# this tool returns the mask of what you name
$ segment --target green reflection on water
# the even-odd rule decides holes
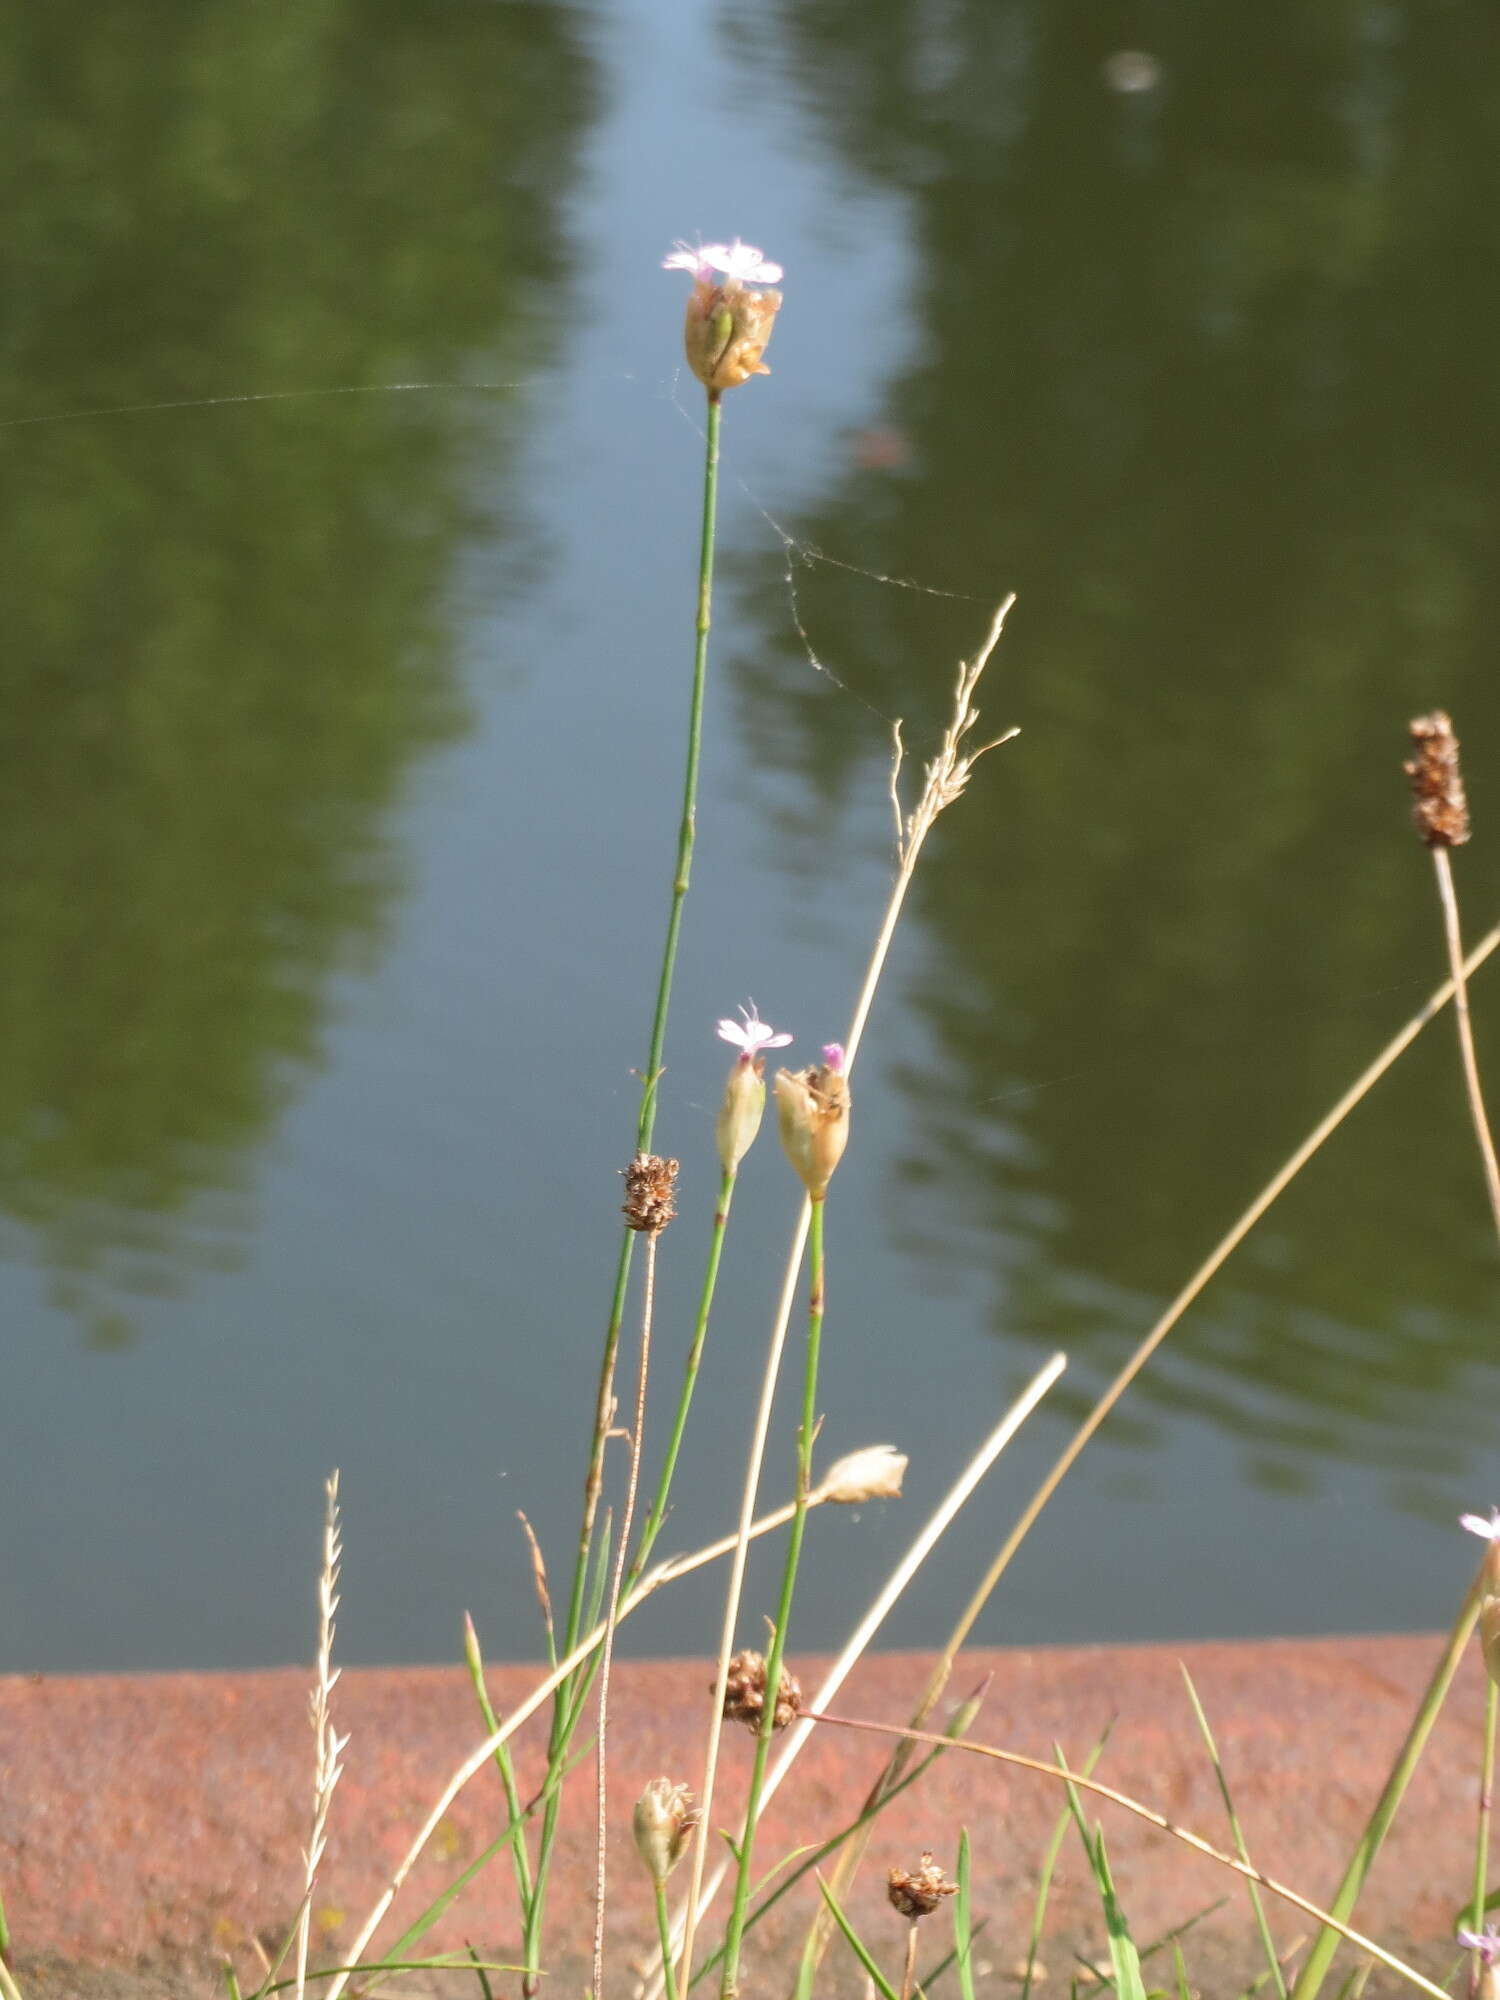
[[[17,420],[192,398],[448,378],[499,380],[533,360],[546,338],[558,215],[594,85],[566,12],[528,5],[409,7],[369,0],[257,9],[176,4],[153,14],[147,60],[140,17],[65,0],[44,9],[5,7],[8,72],[1,149],[8,247],[0,406],[0,496],[8,526],[7,641],[0,663],[0,929],[7,966],[0,992],[0,1201],[106,1342],[129,1330],[106,1302],[118,1289],[171,1290],[182,1263],[233,1254],[234,1202],[194,1202],[203,1190],[232,1190],[278,1107],[320,1058],[330,976],[379,945],[398,881],[383,822],[415,758],[465,725],[443,595],[465,539],[497,527],[495,498],[475,501],[469,439],[482,427],[486,471],[505,457],[492,405],[462,397],[351,395],[42,423]]]
[[[954,603],[814,566],[799,579],[812,642],[866,700],[929,726],[992,601],[1013,585],[1022,598],[986,697],[987,719],[1025,725],[989,768],[982,801],[952,815],[917,897],[936,947],[919,984],[945,1073],[908,1075],[915,1139],[902,1225],[927,1256],[994,1268],[997,1330],[1111,1368],[1256,1186],[1439,976],[1442,956],[1428,869],[1404,827],[1404,721],[1419,706],[1450,705],[1467,742],[1482,839],[1461,861],[1473,929],[1492,922],[1500,772],[1500,474],[1493,336],[1500,305],[1492,167],[1500,104],[1493,17],[1479,6],[1038,6],[979,0],[935,11],[900,0],[800,0],[744,34],[855,169],[905,199],[914,237],[913,345],[846,477],[791,528],[803,541],[867,568],[977,595]],[[1465,1390],[1494,1353],[1494,1256],[1446,1029],[1425,1044],[1306,1181],[1132,1402],[1202,1411],[1257,1440],[1268,1484],[1321,1454],[1348,1453],[1414,1476],[1488,1434]],[[746,731],[828,789],[825,836],[872,744],[792,642],[744,667]],[[1104,67],[1127,34],[1160,64],[1156,88],[1121,95]],[[786,595],[768,562],[750,590],[784,640]]]

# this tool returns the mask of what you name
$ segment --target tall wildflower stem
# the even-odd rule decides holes
[[[970,740],[979,716],[972,697],[1000,639],[1015,597],[1012,592],[996,607],[987,636],[973,659],[959,664],[949,722],[935,756],[927,766],[922,792],[909,816],[901,813],[898,788],[904,750],[899,724],[895,727],[890,789],[896,823],[898,868],[845,1041],[845,1073],[850,1075],[924,843],[941,813],[960,798],[980,758],[1019,732],[1011,730],[990,742],[976,745]],[[687,1991],[702,1892],[729,1661],[733,1652],[749,1542],[776,1385],[810,1223],[811,1202],[804,1200],[791,1243],[771,1335],[741,1498],[741,1510],[721,1630],[716,1679],[700,1797],[702,1815],[694,1846],[691,1879],[684,1911],[680,1985]]]
[[[1454,1010],[1470,1114],[1480,1155],[1495,1229],[1500,1238],[1500,1168],[1483,1097],[1469,1006],[1460,920],[1449,849],[1442,845],[1431,849],[1442,915],[1454,997]]]
[[[629,1476],[609,1594],[600,1661],[600,1685],[596,1756],[597,1809],[596,1889],[593,1955],[593,2000],[603,2000],[603,1952],[606,1882],[607,1834],[607,1732],[610,1677],[627,1550],[638,1487],[643,1440],[654,1307],[656,1256],[660,1231],[653,1230],[646,1233],[643,1306],[638,1382],[630,1449]]]
[[[684,1368],[683,1380],[653,1502],[642,1529],[639,1547],[632,1561],[629,1580],[634,1583],[643,1570],[666,1517],[672,1483],[698,1377],[737,1176],[733,1171],[722,1174],[708,1255],[691,1344]]]
[[[808,1331],[796,1477],[795,1508],[789,1536],[777,1613],[766,1661],[766,1685],[738,1854],[733,1903],[725,1936],[721,1992],[725,2000],[733,2000],[739,1989],[740,1950],[748,1912],[754,1845],[781,1680],[786,1640],[803,1544],[811,1485],[812,1450],[816,1423],[816,1393],[825,1302],[824,1197],[812,1198],[808,1237],[809,1290]]]
[[[1487,1678],[1485,1715],[1478,1799],[1473,1902],[1470,1926],[1475,1933],[1483,1932],[1486,1910],[1489,1840],[1492,1816],[1497,1714],[1500,1709],[1500,1691],[1493,1680]],[[1471,1968],[1470,1992],[1476,1991],[1479,1963],[1476,1957]]]
[[[721,419],[720,392],[708,391],[694,658],[678,845],[637,1127],[637,1152],[648,1153],[653,1136],[670,998],[696,834],[696,810],[712,604]],[[594,1528],[603,1481],[604,1455],[614,1391],[614,1376],[633,1250],[633,1233],[627,1229],[622,1235],[600,1369],[581,1523],[562,1651],[566,1655],[576,1645],[582,1620]],[[541,1927],[548,1868],[555,1841],[561,1797],[554,1792],[545,1809],[539,1842],[536,1881],[527,1924],[525,1993],[535,1994],[539,1982]],[[566,1682],[558,1691],[549,1746],[549,1767],[564,1755],[578,1707]]]

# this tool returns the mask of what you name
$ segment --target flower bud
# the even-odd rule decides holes
[[[889,1444],[862,1448],[836,1460],[820,1485],[823,1499],[840,1504],[860,1504],[869,1500],[900,1497],[902,1480],[909,1458]]]
[[[735,1061],[727,1080],[716,1125],[716,1138],[721,1164],[726,1175],[733,1175],[758,1134],[765,1106],[764,1063],[753,1056]]]
[[[773,331],[775,316],[782,303],[782,293],[774,289],[749,289],[732,277],[721,284],[700,277],[690,295],[684,327],[684,345],[689,367],[711,394],[745,383],[753,376],[770,374],[761,357]]]
[[[779,1069],[775,1082],[781,1140],[790,1161],[812,1200],[822,1200],[847,1143],[850,1095],[843,1071],[843,1050],[835,1043],[824,1048],[824,1064],[796,1072]]]
[[[663,1885],[685,1851],[688,1840],[702,1817],[687,1787],[660,1776],[649,1783],[634,1808],[633,1825],[635,1844],[642,1861],[655,1884]]]

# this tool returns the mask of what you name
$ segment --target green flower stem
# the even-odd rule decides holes
[[[674,1967],[671,1928],[665,1881],[659,1879],[655,1884],[655,1902],[664,1985],[664,2000],[678,2000],[678,1991]]]
[[[1341,1923],[1348,1924],[1366,1878],[1397,1811],[1478,1619],[1488,1561],[1488,1554],[1466,1596],[1430,1682],[1370,1818],[1352,1854],[1328,1913]],[[1323,1926],[1292,1989],[1291,2000],[1311,2000],[1319,1992],[1340,1941],[1339,1932]]]
[[[628,1581],[633,1584],[641,1575],[666,1516],[671,1487],[695,1389],[713,1301],[726,1230],[737,1177],[733,1171],[722,1174],[711,1239],[691,1346],[686,1360],[681,1391],[653,1502],[642,1528],[640,1544],[631,1564]]]
[[[1474,1897],[1470,1928],[1477,1933],[1483,1931],[1486,1911],[1489,1836],[1492,1815],[1497,1719],[1497,1712],[1500,1708],[1500,1692],[1493,1679],[1487,1679],[1485,1716],[1479,1792],[1474,1881]]]
[[[654,1126],[671,990],[694,846],[714,562],[721,410],[718,392],[708,392],[695,650],[678,848],[638,1120],[636,1151],[649,1152]],[[603,1482],[603,1467],[618,1347],[627,1294],[634,1233],[626,1228],[622,1234],[599,1377],[581,1526],[562,1650],[564,1657],[573,1650],[579,1636],[595,1520]],[[540,1918],[561,1798],[555,1793],[544,1814],[528,1930],[523,1993],[536,1993],[540,1974]],[[567,1753],[571,1684],[565,1681],[557,1692],[549,1741],[549,1766]]]
[[[724,2000],[734,2000],[739,1990],[739,1956],[748,1911],[755,1834],[773,1730],[778,1689],[807,1516],[816,1412],[817,1379],[825,1299],[823,1226],[824,1196],[811,1199],[808,1245],[810,1287],[808,1336],[796,1482],[796,1506],[791,1525],[779,1603],[766,1664],[766,1685],[738,1855],[733,1906],[725,1933],[721,1994]]]

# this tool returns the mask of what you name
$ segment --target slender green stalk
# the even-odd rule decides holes
[[[600,1662],[596,1765],[597,1818],[596,1823],[596,1879],[592,2000],[603,2000],[603,1971],[607,1849],[608,1703],[613,1652],[629,1539],[637,1496],[644,1433],[651,1343],[654,1312],[656,1262],[660,1228],[647,1231],[644,1270],[644,1292],[637,1391],[630,1445],[629,1478],[611,1579]]]
[[[812,1198],[808,1242],[809,1286],[808,1335],[797,1465],[796,1506],[790,1529],[779,1603],[766,1662],[765,1696],[757,1736],[738,1857],[733,1905],[727,1929],[721,1991],[724,2000],[733,2000],[739,1989],[739,1957],[750,1897],[752,1863],[758,1817],[775,1720],[776,1703],[808,1509],[816,1412],[817,1381],[825,1301],[825,1275],[823,1225],[825,1197]]]
[[[1500,1710],[1500,1691],[1493,1680],[1487,1679],[1485,1717],[1478,1803],[1473,1903],[1470,1928],[1477,1933],[1483,1930],[1486,1911],[1489,1838],[1492,1814],[1497,1715]]]
[[[1488,1561],[1488,1554],[1465,1598],[1429,1684],[1369,1820],[1354,1849],[1327,1913],[1340,1924],[1347,1923],[1386,1833],[1395,1816],[1478,1619]],[[1340,1941],[1340,1931],[1324,1924],[1291,1991],[1291,2000],[1311,2000],[1319,1991]]]
[[[696,832],[696,812],[711,613],[717,501],[721,404],[717,391],[708,392],[695,649],[678,845],[637,1128],[636,1151],[649,1152],[654,1128],[670,998]],[[622,1234],[596,1396],[589,1465],[563,1645],[564,1655],[573,1651],[581,1627],[594,1524],[603,1481],[604,1453],[613,1398],[614,1377],[635,1234],[627,1228]],[[541,1832],[523,1991],[529,1997],[537,1992],[540,1974],[540,1916],[561,1801],[560,1792],[549,1802]],[[564,1683],[554,1704],[548,1762],[566,1754],[570,1718],[580,1713]]]
[[[673,1947],[665,1879],[655,1881],[654,1888],[655,1904],[664,1984],[665,2000],[679,2000],[673,1962]]]
[[[722,1174],[711,1239],[692,1340],[685,1365],[681,1390],[652,1505],[642,1528],[640,1543],[631,1565],[628,1582],[633,1584],[641,1575],[667,1514],[670,1491],[697,1381],[737,1176],[733,1171]]]

